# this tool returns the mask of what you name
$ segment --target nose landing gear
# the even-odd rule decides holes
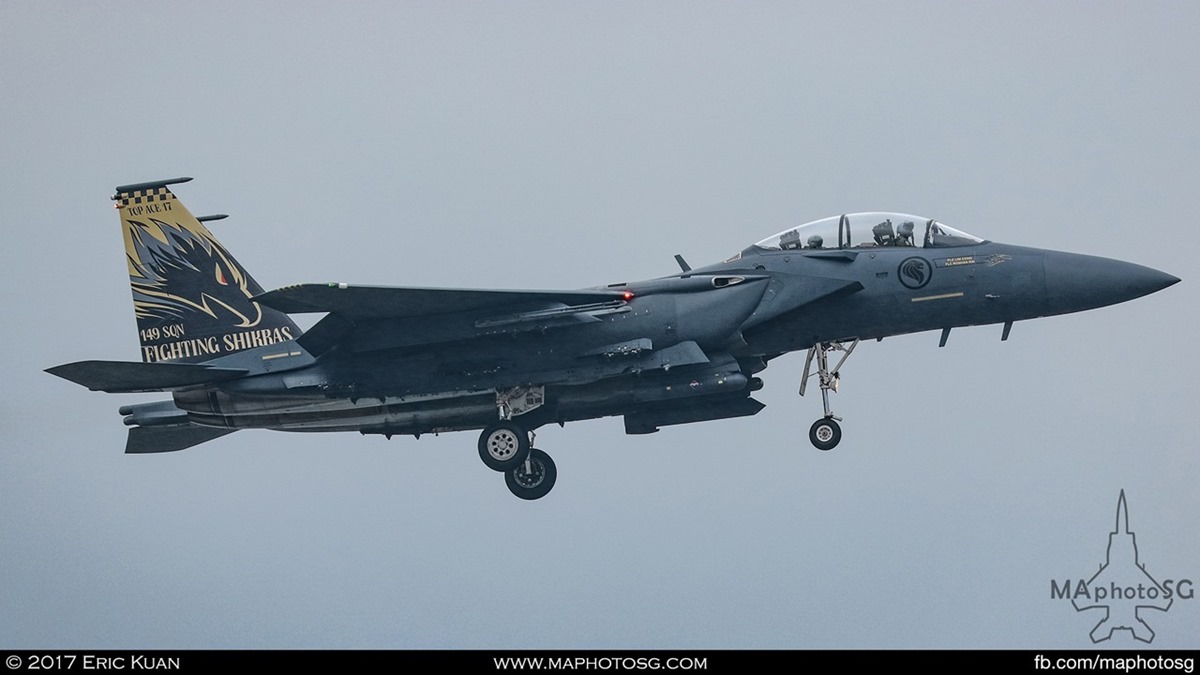
[[[817,420],[810,428],[809,433],[810,442],[819,450],[827,451],[832,449],[837,446],[841,438],[841,431],[840,427],[834,417],[828,417]]]
[[[842,435],[839,423],[842,418],[835,416],[830,408],[829,391],[837,392],[840,379],[840,369],[858,344],[860,340],[856,338],[847,345],[847,341],[834,341],[817,343],[809,349],[806,359],[804,374],[799,390],[801,397],[805,394],[808,380],[812,375],[812,367],[815,359],[825,415],[810,427],[809,435],[810,441],[817,449],[824,451],[831,450],[839,444]],[[845,352],[832,370],[828,368],[829,353],[836,351]]]

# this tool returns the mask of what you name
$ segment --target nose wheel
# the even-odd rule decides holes
[[[842,434],[838,421],[842,419],[834,415],[831,409],[829,395],[830,391],[836,393],[840,382],[840,369],[860,341],[856,338],[847,345],[847,341],[819,342],[809,349],[806,359],[804,376],[800,385],[799,394],[803,397],[815,362],[822,398],[824,417],[816,421],[810,428],[809,435],[810,441],[818,450],[825,451],[831,450],[839,444]],[[829,368],[829,352],[840,351],[844,353],[833,369]]]
[[[817,420],[810,428],[809,435],[810,441],[818,450],[827,451],[832,449],[837,446],[841,439],[841,432],[840,425],[831,417]]]

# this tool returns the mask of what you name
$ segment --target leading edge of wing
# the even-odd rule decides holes
[[[273,290],[255,297],[255,301],[289,314],[329,312],[351,319],[396,318],[455,313],[517,305],[541,305],[553,303],[575,305],[625,299],[627,294],[621,290],[585,290],[563,291],[502,290],[367,286],[352,286],[344,284],[300,284]]]

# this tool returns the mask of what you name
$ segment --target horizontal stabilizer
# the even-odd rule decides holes
[[[82,361],[45,369],[50,373],[86,387],[93,391],[102,391],[110,393],[121,393],[166,391],[231,379],[245,375],[248,371],[241,369],[219,368],[196,364],[156,363],[101,361]]]
[[[223,429],[190,424],[165,426],[139,427],[130,429],[125,450],[125,454],[142,454],[171,452],[181,450],[233,433],[237,429]]]
[[[510,306],[529,307],[563,305],[572,306],[626,299],[625,293],[617,290],[555,291],[491,290],[366,286],[348,286],[344,284],[301,284],[277,289],[255,297],[256,302],[287,313],[307,313],[328,312],[338,314],[351,320],[424,316],[466,312]]]

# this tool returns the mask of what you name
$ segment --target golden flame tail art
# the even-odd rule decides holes
[[[118,187],[113,197],[121,219],[126,255],[143,362],[199,363],[248,349],[296,339],[301,332],[286,314],[260,305],[251,298],[264,292],[261,287],[171,191],[168,186],[192,179],[180,178]]]

